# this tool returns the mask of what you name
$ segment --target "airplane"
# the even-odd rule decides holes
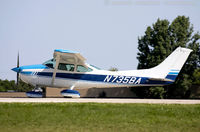
[[[113,72],[113,71],[102,70],[93,65],[86,63],[86,59],[79,53],[74,51],[59,49],[54,50],[53,58],[47,61],[42,64],[37,65],[19,66],[19,54],[18,56],[17,67],[13,68],[13,71],[17,72],[17,84],[19,78],[26,83],[31,84],[35,87],[32,91],[26,92],[27,97],[44,97],[44,91],[40,87],[62,88],[66,88],[65,90],[61,91],[61,95],[65,97],[80,97],[80,93],[73,88],[103,88],[126,87],[131,87],[154,86],[160,86],[169,85],[173,83],[176,79],[180,71],[187,59],[192,50],[186,48],[178,47],[161,63],[153,68],[147,69],[133,70],[117,71]]]

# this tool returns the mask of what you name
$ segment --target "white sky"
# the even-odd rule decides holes
[[[137,55],[138,37],[144,35],[146,28],[156,22],[157,18],[164,19],[168,19],[170,22],[179,15],[189,16],[191,22],[194,26],[195,31],[200,31],[200,0],[0,0],[0,54],[1,58],[0,65],[0,79],[5,79],[12,80],[16,78],[16,73],[10,70],[11,68],[16,67],[17,52],[19,51],[20,55],[20,65],[40,64],[49,59],[52,58],[54,49],[65,49],[77,51],[81,53],[86,58],[88,63],[95,65],[103,69],[108,69],[111,67],[115,67],[121,70],[125,70],[136,69],[138,62],[136,58]]]

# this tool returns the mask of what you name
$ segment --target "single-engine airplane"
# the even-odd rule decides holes
[[[92,65],[86,63],[85,60],[86,60],[80,53],[68,50],[56,49],[54,52],[53,58],[39,65],[19,66],[19,55],[17,64],[18,63],[17,67],[13,68],[13,71],[17,72],[17,82],[18,78],[27,83],[34,85],[36,88],[31,91],[26,93],[28,97],[43,97],[43,93],[40,87],[45,87],[68,88],[62,91],[61,90],[61,95],[65,97],[80,97],[80,93],[72,89],[77,88],[100,88],[123,87],[128,87],[151,86],[162,86],[172,84],[175,80],[189,55],[192,50],[190,49],[178,47],[159,65],[149,69],[118,71],[114,72],[110,71],[102,70]]]

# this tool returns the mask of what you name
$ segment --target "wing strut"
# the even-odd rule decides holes
[[[52,79],[51,85],[54,86],[54,83],[55,79],[58,66],[60,59],[60,55],[57,55],[55,59],[56,59],[56,65],[55,65],[53,74]]]

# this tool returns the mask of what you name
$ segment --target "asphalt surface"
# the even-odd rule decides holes
[[[138,103],[155,104],[200,104],[200,100],[187,100],[169,99],[127,99],[111,98],[107,99],[97,98],[0,98],[0,102],[9,103],[44,103]]]

